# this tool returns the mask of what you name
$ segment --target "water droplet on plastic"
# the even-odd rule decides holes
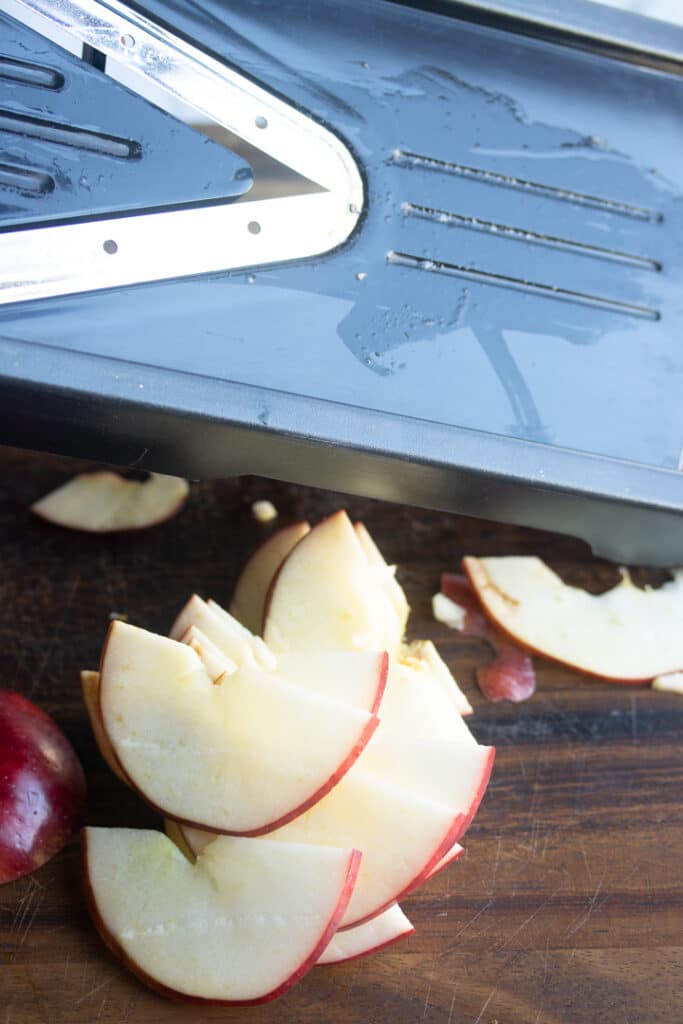
[[[252,284],[254,283],[256,279],[254,275],[252,274],[248,274],[246,279],[248,284]]]
[[[366,279],[367,275],[367,273],[363,271],[358,271],[355,276],[358,281],[362,281]]]

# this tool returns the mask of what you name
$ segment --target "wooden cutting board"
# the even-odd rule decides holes
[[[37,873],[0,889],[0,1024],[180,1024],[221,1020],[259,1024],[679,1024],[683,1017],[683,697],[594,681],[537,658],[538,693],[524,705],[488,704],[477,690],[473,669],[488,656],[483,641],[458,636],[433,620],[429,604],[442,570],[456,568],[462,555],[536,554],[545,558],[569,581],[597,591],[617,580],[616,568],[594,560],[583,543],[533,531],[252,479],[195,484],[189,504],[176,520],[135,536],[96,537],[60,530],[33,519],[27,506],[84,465],[0,448],[0,685],[19,689],[55,716],[73,742],[87,771],[90,824],[158,827],[158,818],[106,771],[93,743],[79,696],[78,669],[95,666],[110,616],[125,613],[132,622],[163,633],[186,598],[195,590],[226,604],[244,557],[276,527],[256,524],[249,513],[252,500],[264,497],[275,501],[282,525],[303,517],[315,520],[343,505],[367,524],[389,561],[395,562],[412,607],[410,636],[433,638],[476,709],[470,724],[479,740],[497,745],[497,760],[488,794],[465,840],[465,856],[404,902],[416,935],[373,957],[333,968],[316,968],[286,996],[272,1004],[248,1009],[207,1009],[169,1003],[142,987],[102,946],[84,909],[77,842]],[[640,571],[635,580],[659,583],[665,574]]]

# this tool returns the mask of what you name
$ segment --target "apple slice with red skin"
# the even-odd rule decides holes
[[[337,931],[317,962],[319,966],[335,964],[351,960],[374,953],[414,933],[415,929],[398,904],[394,904],[380,914],[365,923],[346,930]]]
[[[194,645],[212,675],[219,666],[221,657],[231,659],[233,666],[252,666],[258,664],[272,671],[284,681],[360,709],[376,713],[382,700],[388,669],[388,660],[386,654],[367,651],[325,651],[303,654],[291,652],[276,658],[260,638],[251,635],[214,601],[205,602],[195,594],[186,605],[174,625],[172,635],[187,643],[194,637],[199,643]],[[178,638],[181,626],[187,626],[186,631]]]
[[[457,809],[462,816],[460,837],[464,834],[477,811],[488,784],[495,756],[495,748],[479,745],[465,727],[461,735],[445,738],[419,738],[409,734],[399,735],[386,732],[380,726],[359,759],[358,766],[365,773],[392,783],[413,794]]]
[[[683,668],[683,571],[676,570],[673,580],[656,589],[640,589],[625,574],[620,584],[604,594],[594,595],[565,584],[541,559],[530,557],[482,558],[465,557],[463,568],[487,614],[501,630],[523,647],[592,675],[624,683],[639,683]]]
[[[32,505],[30,510],[42,519],[62,527],[86,532],[103,533],[144,529],[166,521],[178,513],[188,497],[189,489],[187,481],[174,477],[152,474],[144,481],[126,479],[110,471],[99,471],[94,473],[80,474]]]
[[[385,585],[385,579],[377,575],[378,566],[371,563],[359,535],[378,553],[369,557],[375,561],[382,558],[367,532],[354,529],[343,510],[316,525],[292,550],[281,566],[271,585],[266,614],[264,640],[278,657],[291,652],[309,653],[326,650],[383,649],[389,652],[390,667],[382,714],[383,719],[396,665],[400,665],[400,675],[418,669],[424,687],[444,689],[456,714],[471,713],[471,706],[432,645],[427,642],[402,645],[404,621],[399,615]]]
[[[85,812],[86,787],[82,767],[71,745],[55,721],[28,699],[13,691],[0,690],[0,883],[9,882],[35,871],[59,852],[80,826]]]
[[[362,751],[379,722],[376,716],[292,685],[263,670],[243,668],[226,677],[222,685],[215,685],[193,648],[119,621],[112,622],[101,658],[99,697],[102,725],[115,756],[127,778],[144,799],[167,816],[210,830],[234,834],[257,835],[274,830],[322,798],[345,774]],[[379,672],[382,659],[374,658]]]
[[[461,856],[464,852],[464,848],[456,842],[450,849],[430,871],[424,881],[429,881]]]
[[[173,639],[180,641],[185,637],[189,629],[194,626],[218,648],[225,657],[238,666],[260,666],[271,669],[275,667],[276,659],[260,637],[254,635],[232,616],[213,602],[207,602],[195,593],[186,603],[172,625],[168,635]]]
[[[338,650],[387,650],[391,657],[399,648],[402,638],[402,628],[377,566],[371,566],[355,531],[345,512],[340,511],[319,523],[294,547],[282,564],[271,584],[264,621],[263,639],[277,656],[288,652],[307,653]]]
[[[333,936],[352,892],[360,858],[358,850],[334,849],[223,836],[216,839],[192,865],[167,836],[159,832],[118,829],[87,828],[83,832],[83,852],[87,898],[93,920],[105,943],[142,981],[160,993],[176,1000],[219,1005],[247,1005],[270,1001],[288,990],[314,965]]]
[[[262,543],[246,562],[237,580],[229,610],[230,614],[254,634],[261,633],[266,598],[271,581],[284,560],[298,541],[310,531],[310,525],[306,522],[299,522],[287,526],[279,530]]]
[[[414,794],[384,780],[362,772],[357,764],[326,796],[307,811],[267,837],[280,841],[338,847],[351,846],[362,851],[363,857],[354,892],[340,927],[350,927],[374,917],[412,891],[422,883],[462,834],[465,820],[458,810]],[[197,856],[216,838],[210,833],[182,825],[181,829],[188,846]]]

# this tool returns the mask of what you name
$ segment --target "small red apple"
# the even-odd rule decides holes
[[[80,825],[84,816],[86,788],[82,767],[71,745],[52,718],[20,694],[7,690],[0,690],[0,883],[5,883],[31,873],[57,854]]]

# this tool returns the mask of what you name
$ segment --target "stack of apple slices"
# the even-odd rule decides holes
[[[478,745],[462,718],[472,710],[431,643],[403,643],[409,609],[404,594],[366,530],[339,512],[312,529],[302,523],[278,532],[248,561],[236,588],[230,614],[214,602],[191,597],[165,639],[119,621],[110,626],[98,673],[82,672],[83,695],[103,757],[119,776],[165,816],[167,835],[120,830],[86,829],[84,842],[87,883],[94,919],[105,940],[141,978],[167,995],[218,1002],[259,1002],[284,992],[315,963],[332,963],[366,954],[413,931],[397,902],[461,854],[459,842],[482,798],[492,767],[494,749]]]

